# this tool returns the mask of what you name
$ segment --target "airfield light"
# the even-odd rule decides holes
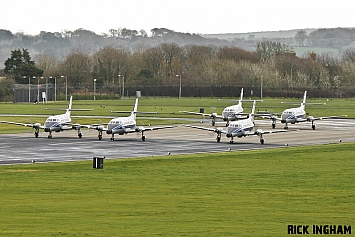
[[[181,88],[182,90],[181,86],[182,88],[181,81],[181,75],[177,74],[179,75],[176,75],[176,77],[180,77],[180,81],[179,85],[180,83],[179,88],[179,99],[181,99]]]

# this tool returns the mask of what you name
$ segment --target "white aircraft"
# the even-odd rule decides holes
[[[312,124],[312,128],[314,131],[316,127],[314,123],[316,120],[336,118],[340,118],[343,116],[337,116],[321,117],[317,118],[312,116],[307,116],[305,111],[306,99],[307,91],[305,91],[304,94],[303,101],[302,101],[300,106],[299,107],[287,109],[283,111],[280,118],[275,115],[267,116],[263,116],[264,118],[268,118],[272,120],[272,128],[276,128],[276,121],[280,121],[285,124],[285,125],[284,129],[288,129],[288,125],[289,123],[293,124],[303,122],[311,122]],[[313,103],[311,104],[315,104],[317,103]]]
[[[216,118],[218,118],[222,119],[227,122],[226,125],[227,127],[230,121],[234,121],[240,119],[246,118],[245,114],[242,114],[243,112],[242,102],[252,102],[252,100],[243,100],[243,87],[241,90],[240,98],[237,105],[235,105],[229,106],[223,109],[222,115],[218,115],[217,113],[213,113],[209,114],[193,112],[185,111],[179,111],[181,112],[191,114],[206,116],[208,116],[212,118],[212,126],[215,126],[216,122]]]
[[[82,138],[81,126],[82,127],[88,127],[85,125],[75,124],[71,124],[72,99],[71,95],[70,100],[68,106],[65,113],[64,114],[56,115],[48,117],[43,126],[39,123],[30,124],[14,122],[2,121],[0,121],[2,123],[12,124],[17,125],[31,127],[35,129],[35,133],[34,134],[37,139],[39,135],[39,130],[42,129],[46,132],[49,133],[48,138],[52,138],[52,132],[59,132],[67,130],[71,130],[74,129],[78,131],[78,138]]]
[[[285,130],[277,131],[263,131],[260,129],[253,131],[255,125],[254,121],[255,111],[255,107],[256,101],[254,101],[253,104],[252,110],[248,117],[248,118],[230,122],[228,126],[225,130],[218,128],[209,128],[197,126],[185,125],[183,126],[210,131],[217,133],[217,142],[220,142],[222,133],[227,135],[226,136],[226,137],[231,139],[230,144],[234,144],[234,137],[239,137],[239,138],[247,136],[256,135],[260,137],[260,144],[264,144],[265,141],[263,137],[263,134],[282,132],[285,132]]]
[[[98,135],[99,140],[102,140],[102,134],[105,130],[107,134],[111,134],[111,141],[114,141],[114,136],[115,134],[122,135],[129,133],[133,133],[138,132],[142,134],[141,138],[144,142],[146,138],[143,132],[147,131],[163,129],[169,128],[173,128],[176,126],[147,127],[137,126],[136,125],[136,114],[139,113],[150,113],[148,112],[137,112],[138,102],[138,98],[136,98],[135,104],[133,110],[130,115],[131,116],[125,117],[117,117],[111,120],[107,125],[107,127],[104,127],[104,125],[94,125],[89,128],[91,128],[97,130],[98,130],[99,134]]]

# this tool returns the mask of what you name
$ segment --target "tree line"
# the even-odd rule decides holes
[[[70,93],[84,93],[93,92],[94,78],[97,93],[122,95],[122,87],[130,88],[132,94],[137,90],[146,90],[147,94],[158,96],[177,92],[169,89],[178,87],[181,79],[183,88],[190,88],[183,90],[182,96],[194,96],[185,94],[193,88],[199,91],[199,96],[213,96],[213,91],[223,88],[246,87],[259,91],[261,86],[267,91],[300,91],[307,89],[324,91],[326,95],[354,97],[355,68],[355,51],[347,50],[341,59],[328,54],[317,55],[312,51],[305,57],[297,57],[290,47],[280,43],[269,41],[258,42],[254,52],[231,46],[204,46],[192,45],[180,46],[174,43],[164,43],[154,47],[146,47],[142,45],[139,50],[132,52],[122,47],[112,46],[106,46],[91,54],[82,49],[72,50],[64,59],[59,61],[49,55],[40,55],[35,64],[31,59],[29,53],[26,49],[12,51],[11,56],[5,63],[4,72],[7,86],[13,83],[28,83],[28,78],[35,84],[39,77],[47,78],[57,78],[59,87],[61,78],[65,77]],[[224,96],[238,96],[238,90],[228,90]]]
[[[148,37],[145,31],[140,32],[123,29],[119,31],[112,30],[105,37],[110,38],[110,44],[98,44],[99,36],[92,32],[83,29],[79,29],[73,32],[63,31],[59,37],[54,33],[42,32],[39,36],[42,42],[47,43],[50,50],[65,51],[60,59],[50,51],[36,55],[35,60],[31,59],[30,53],[38,52],[31,47],[24,47],[11,50],[10,56],[4,63],[5,68],[0,73],[5,79],[1,79],[0,100],[11,96],[11,85],[16,83],[23,84],[30,82],[34,84],[42,77],[53,84],[54,77],[58,82],[58,88],[63,87],[65,77],[70,92],[80,94],[92,93],[95,78],[95,86],[98,93],[121,96],[123,87],[132,94],[137,90],[144,90],[146,94],[160,96],[173,95],[179,85],[181,79],[183,90],[182,96],[237,96],[240,87],[248,88],[256,93],[263,87],[268,96],[279,96],[308,89],[318,96],[353,97],[355,51],[351,47],[342,51],[341,57],[335,57],[329,53],[316,54],[310,51],[298,58],[290,45],[276,41],[266,40],[255,42],[251,50],[227,44],[211,44],[223,41],[193,41],[201,36],[174,32],[164,28],[152,30],[152,36]],[[326,33],[322,30],[313,31],[309,37],[306,32],[301,30],[294,36],[299,45],[309,44],[310,40],[321,39],[320,35]],[[1,52],[9,45],[14,36],[11,32],[0,30]],[[23,46],[30,46],[34,38],[22,35]],[[171,38],[178,38],[187,44],[172,43]],[[149,37],[150,42],[155,41],[159,44],[151,44],[138,40]],[[72,45],[73,41],[77,43],[75,47],[69,50],[66,44]],[[334,38],[328,30],[327,42]],[[128,42],[136,42],[134,49]],[[347,30],[343,34],[353,32]]]

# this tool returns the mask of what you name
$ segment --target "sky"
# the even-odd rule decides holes
[[[9,30],[13,33],[22,32],[31,35],[38,35],[40,31],[59,32],[66,30],[73,31],[80,28],[92,31],[98,34],[108,33],[109,29],[125,28],[138,31],[144,29],[150,36],[150,30],[154,28],[166,28],[178,32],[204,34],[237,33],[242,33],[299,29],[311,29],[345,27],[355,27],[355,0],[349,0],[228,0],[107,0],[96,1],[91,0],[0,0],[0,29]]]

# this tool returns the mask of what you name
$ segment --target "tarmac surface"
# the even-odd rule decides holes
[[[242,150],[263,149],[290,146],[300,146],[318,144],[326,144],[344,142],[355,142],[355,119],[335,119],[333,120],[326,120],[316,121],[316,130],[312,130],[311,123],[306,122],[292,125],[289,125],[289,132],[276,133],[264,135],[265,144],[261,146],[258,136],[252,136],[240,138],[234,138],[234,144],[229,143],[230,139],[223,135],[220,143],[216,143],[216,134],[212,132],[179,126],[175,128],[145,132],[146,137],[146,141],[142,142],[140,133],[127,134],[121,136],[116,134],[114,142],[110,140],[110,135],[104,134],[101,142],[97,137],[97,131],[83,129],[83,138],[79,139],[76,131],[66,131],[58,133],[53,133],[53,139],[47,139],[47,133],[42,132],[38,139],[31,133],[0,135],[0,165],[24,164],[50,162],[63,162],[85,160],[91,160],[95,157],[104,157],[108,159],[124,158],[151,157],[167,155],[190,154]],[[257,129],[271,131],[271,121],[261,120],[255,121]],[[206,123],[195,124],[201,126],[212,127],[209,121],[205,119]],[[278,123],[275,130],[283,130],[283,124]]]

